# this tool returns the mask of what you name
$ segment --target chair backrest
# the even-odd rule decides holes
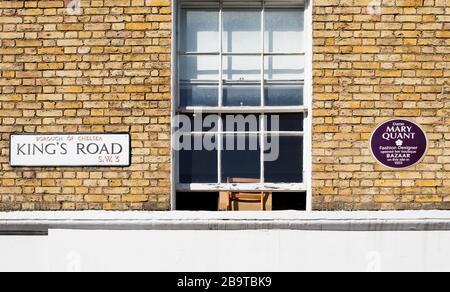
[[[238,211],[255,211],[272,210],[272,192],[263,192],[254,190],[256,191],[231,191],[221,192],[219,203],[219,210]],[[257,184],[261,182],[260,179],[248,178],[228,178],[227,181],[229,183],[253,183]]]
[[[260,183],[260,179],[241,178],[228,178],[228,183]]]

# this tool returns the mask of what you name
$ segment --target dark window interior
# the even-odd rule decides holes
[[[296,131],[300,132],[304,130],[304,115],[302,114],[269,114],[271,115],[267,115],[267,130],[270,131]],[[272,126],[272,121],[276,118],[278,118],[278,130],[275,126]],[[271,128],[274,127],[275,129]]]
[[[306,193],[274,193],[273,196],[273,211],[293,210],[304,211],[306,210]]]
[[[210,193],[206,192],[177,192],[177,210],[182,211],[217,211],[218,207],[219,193],[215,192]],[[280,193],[273,193],[273,211],[293,210],[304,211],[306,210],[306,193]]]
[[[217,183],[217,151],[197,150],[182,150],[179,157],[180,165],[180,183]],[[180,139],[192,139],[191,144],[193,148],[195,144],[193,137],[183,137]],[[211,141],[216,140],[213,136]]]
[[[223,138],[224,148],[237,149],[250,149],[248,150],[226,150],[222,151],[222,182],[227,182],[228,178],[251,178],[256,179],[260,178],[260,153],[259,140],[257,135],[246,136],[238,135],[228,135]]]
[[[265,181],[272,183],[299,183],[303,182],[303,137],[294,137],[296,136],[288,137],[273,136],[268,139],[279,138],[279,152],[278,159],[274,161],[265,161]]]
[[[195,192],[178,192],[177,195],[176,202],[177,210],[182,211],[218,211],[219,193]]]

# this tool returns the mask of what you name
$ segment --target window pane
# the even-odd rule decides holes
[[[223,100],[224,106],[240,106],[238,107],[247,106],[261,106],[261,86],[243,85],[228,85],[224,87],[223,96]]]
[[[215,114],[189,114],[188,116],[190,121],[191,129],[195,132],[217,132],[219,128],[219,115]]]
[[[303,80],[305,75],[304,68],[305,61],[303,56],[265,56],[265,80]]]
[[[217,147],[214,148],[217,150],[210,151],[205,147],[199,147],[203,150],[194,150],[195,143],[202,143],[207,142],[217,144],[217,137],[214,135],[198,135],[196,136],[185,136],[181,138],[181,143],[185,143],[185,139],[191,139],[191,144],[188,150],[181,150],[179,153],[179,159],[180,163],[179,167],[180,183],[217,183],[218,160]]]
[[[249,132],[247,131],[255,132],[259,131],[260,127],[260,115],[255,115],[250,114],[246,115],[224,115],[223,118],[224,131],[231,132]]]
[[[181,70],[180,79],[183,80],[210,80],[219,81],[219,56],[181,56],[180,59],[180,66]]]
[[[224,67],[223,75],[223,79],[227,80],[240,81],[249,81],[261,80],[261,58],[252,56],[227,56],[223,58],[223,69]]]
[[[196,106],[217,107],[218,105],[218,86],[212,85],[182,85],[180,89],[180,106],[184,107],[191,106]]]
[[[267,137],[267,141],[270,146],[270,151],[265,151],[265,182],[272,183],[299,183],[303,182],[303,137],[289,137],[272,135],[272,136]],[[269,150],[267,145],[265,150]]]
[[[302,132],[304,123],[304,114],[275,114],[273,115],[267,115],[267,131],[296,132]],[[278,124],[277,126],[276,120],[278,120]]]
[[[227,135],[223,137],[223,143],[224,150],[222,153],[222,182],[226,182],[231,178],[241,178],[260,179],[260,147],[258,135]]]
[[[219,52],[219,12],[211,10],[189,10],[183,9],[181,15],[182,19],[181,26],[181,50],[191,52]]]
[[[254,53],[261,52],[261,11],[253,11],[249,10],[237,11],[230,11],[228,10],[223,13],[223,52],[244,53]]]
[[[265,18],[265,52],[274,53],[299,53],[304,51],[304,15],[303,10],[266,10]]]
[[[304,104],[303,97],[303,86],[299,85],[269,85],[265,87],[265,106],[300,106]]]

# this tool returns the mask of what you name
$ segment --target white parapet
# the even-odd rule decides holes
[[[83,229],[126,230],[130,229],[137,230],[246,230],[250,229],[283,230],[373,231],[404,231],[421,230],[425,231],[450,230],[450,211],[406,211],[384,212],[303,212],[293,211],[269,212],[135,212],[80,211],[82,212],[12,212],[0,213],[0,233],[15,233],[19,234],[30,233],[45,233],[50,229]]]
[[[190,212],[34,212],[0,213],[0,271],[187,271],[191,272],[206,271],[255,272],[282,271],[450,271],[450,211],[421,211],[417,212],[311,212],[229,213]]]

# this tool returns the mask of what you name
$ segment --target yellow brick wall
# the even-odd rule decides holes
[[[171,9],[169,0],[81,0],[82,14],[78,16],[69,15],[62,0],[34,1],[0,1],[0,210],[167,210],[170,204],[170,67]],[[450,72],[450,0],[382,0],[381,14],[370,15],[369,0],[314,0],[314,66],[313,207],[318,210],[369,210],[450,208]],[[8,139],[12,132],[118,132],[131,131],[133,142],[133,165],[129,168],[11,169],[8,165]],[[392,117],[410,118],[423,125],[430,137],[430,151],[422,164],[405,171],[389,171],[375,163],[369,152],[369,135],[377,124]]]
[[[9,1],[1,0],[0,8],[0,210],[84,210],[88,209],[125,210],[164,210],[169,208],[170,180],[170,117],[171,99],[170,94],[171,4],[169,0],[81,0],[82,14],[78,16],[68,13],[63,0],[37,1]],[[127,168],[10,169],[8,161],[8,142],[10,134],[16,132],[73,132],[78,133],[101,132],[125,132],[131,132],[133,144],[133,165]]]
[[[313,163],[314,209],[331,210],[450,209],[450,24],[450,0],[380,0],[381,10],[367,8],[378,1],[360,0],[314,0],[314,106]],[[428,133],[431,144],[428,155],[422,163],[411,169],[402,171],[389,171],[376,163],[370,154],[369,137],[377,124],[394,117],[408,118],[421,124]]]

